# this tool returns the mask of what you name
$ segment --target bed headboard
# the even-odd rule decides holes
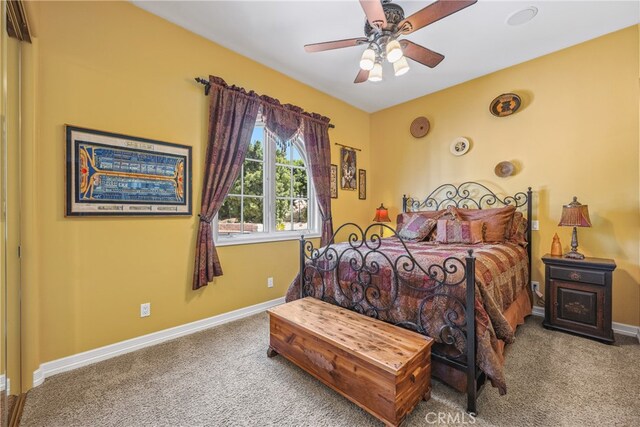
[[[444,184],[439,186],[423,199],[403,196],[403,212],[412,212],[430,210],[440,210],[452,205],[461,208],[479,209],[509,206],[515,206],[517,209],[530,206],[531,188],[530,186],[526,192],[519,192],[512,195],[508,195],[502,198],[483,184],[469,181],[458,185],[452,184]],[[527,214],[527,219],[531,216]]]
[[[484,185],[477,182],[469,181],[458,185],[454,184],[442,184],[423,199],[416,198],[403,195],[403,212],[412,212],[444,209],[449,206],[455,206],[459,208],[481,209],[486,208],[496,208],[506,206],[514,206],[518,209],[526,211],[527,228],[526,235],[528,244],[527,249],[529,261],[529,280],[531,280],[531,263],[532,259],[531,244],[532,232],[531,228],[532,214],[532,191],[530,186],[527,191],[501,197]]]

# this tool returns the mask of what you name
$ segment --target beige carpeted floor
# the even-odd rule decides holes
[[[266,313],[255,316],[49,378],[44,384],[30,391],[22,420],[21,426],[377,426],[379,422],[281,357],[267,359],[268,321]],[[506,368],[508,394],[502,397],[489,385],[480,392],[478,417],[474,425],[512,426],[640,426],[640,346],[635,338],[616,336],[617,343],[613,346],[541,328],[541,318],[531,317],[518,330],[516,342],[508,349]],[[464,415],[465,396],[435,382],[431,401],[420,403],[403,426],[437,425],[438,416],[443,424],[470,424],[475,421]]]

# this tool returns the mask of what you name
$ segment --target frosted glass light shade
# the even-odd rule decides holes
[[[394,63],[404,56],[400,45],[397,40],[392,40],[387,44],[386,49],[387,58],[390,63]]]
[[[406,58],[402,57],[399,60],[393,63],[394,71],[395,76],[399,76],[403,75],[409,71],[409,66],[407,61]]]
[[[368,80],[372,82],[378,82],[382,80],[382,67],[381,63],[375,63],[369,74]]]
[[[367,48],[363,53],[363,54],[360,61],[360,68],[364,70],[371,70],[374,68],[375,60],[376,55],[375,54],[374,50],[370,48]]]

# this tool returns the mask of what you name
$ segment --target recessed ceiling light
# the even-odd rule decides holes
[[[536,16],[539,10],[535,7],[531,6],[531,7],[526,8],[513,13],[507,18],[506,23],[512,26],[516,26],[524,24],[528,22]]]

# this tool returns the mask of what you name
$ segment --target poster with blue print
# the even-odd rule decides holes
[[[191,147],[175,144],[70,126],[66,126],[67,151],[66,166],[66,216],[113,215],[191,215]]]

